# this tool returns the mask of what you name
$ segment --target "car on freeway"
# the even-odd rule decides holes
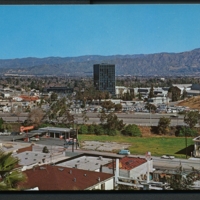
[[[32,141],[39,141],[39,138],[33,137],[29,139]]]
[[[175,157],[176,156],[168,155],[162,155],[161,158],[166,159],[174,159]]]
[[[125,150],[123,149],[119,151],[118,154],[123,155],[130,155],[130,151],[129,150]]]

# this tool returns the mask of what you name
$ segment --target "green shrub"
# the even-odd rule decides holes
[[[198,135],[198,134],[197,130],[192,129],[188,127],[181,127],[179,131],[179,132],[178,136],[181,137],[187,136],[190,137],[194,137]]]
[[[118,135],[117,134],[117,130],[113,129],[109,129],[106,131],[107,135],[112,136]]]
[[[96,125],[89,125],[88,129],[88,133],[91,134],[95,134],[95,129]]]
[[[131,125],[127,125],[123,131],[122,132],[123,135],[133,136],[138,137],[142,136],[141,132],[137,125],[133,124]]]
[[[78,131],[79,134],[87,134],[88,133],[88,129],[87,125],[81,125]]]
[[[95,128],[95,134],[97,135],[101,135],[105,134],[105,131],[101,125],[96,125]]]
[[[43,151],[41,152],[45,153],[49,153],[49,151],[47,147],[48,146],[44,146]]]

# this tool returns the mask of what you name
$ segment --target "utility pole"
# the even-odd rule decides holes
[[[187,135],[185,130],[185,139],[186,151],[186,160],[187,158]]]
[[[150,127],[151,125],[151,106],[148,108],[150,108],[149,113],[150,111]]]

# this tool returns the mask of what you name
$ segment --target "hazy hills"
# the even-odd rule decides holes
[[[93,69],[93,64],[102,63],[110,63],[115,64],[116,68],[116,75],[142,75],[146,76],[151,75],[198,75],[200,72],[200,48],[195,50],[179,53],[160,53],[152,54],[144,55],[146,54],[132,55],[124,55],[102,56],[94,55],[74,57],[69,57],[63,58],[57,57],[39,58],[35,58],[31,57],[29,58],[0,60],[0,65],[1,73],[22,74],[45,75],[75,75],[79,76],[88,75],[92,75]]]

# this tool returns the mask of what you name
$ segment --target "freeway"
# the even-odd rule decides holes
[[[183,120],[184,120],[184,116],[182,115],[177,115],[167,114],[162,114],[142,113],[120,113],[115,114],[117,115],[119,119],[124,121],[124,123],[129,124],[135,124],[145,126],[157,126],[160,118],[163,117],[167,117],[171,119],[171,121],[170,125],[173,126],[182,125],[186,125]],[[22,122],[26,120],[28,115],[27,113],[21,113],[19,117],[12,115],[8,113],[3,113],[5,114],[0,113],[0,118],[1,116],[3,120],[7,122],[16,122],[17,120],[22,121]],[[100,121],[98,115],[100,113],[97,113],[87,112],[87,117],[88,115],[89,119],[87,122],[88,124],[97,123],[97,124],[101,122]],[[83,121],[82,114],[78,113],[79,114],[75,114],[75,121],[79,124],[83,123]]]
[[[162,117],[166,117],[171,119],[171,121],[170,125],[173,126],[182,125],[186,125],[183,120],[184,120],[184,116],[182,115],[177,115],[177,118],[176,115],[168,114],[159,114],[141,113],[134,113],[132,114],[120,113],[115,114],[117,115],[119,119],[124,121],[124,123],[129,124],[135,124],[145,126],[157,126],[160,118]],[[91,124],[94,123],[100,123],[100,121],[97,113],[88,112],[87,115],[89,118],[90,119],[86,122]],[[81,114],[76,114],[75,117],[77,122],[79,123],[83,123],[83,118],[82,120]]]

